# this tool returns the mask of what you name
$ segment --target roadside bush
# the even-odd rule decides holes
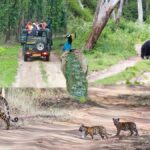
[[[136,21],[138,17],[137,5],[137,1],[129,1],[127,5],[124,5],[123,10],[123,17],[128,20],[132,21]]]
[[[17,56],[18,58],[18,52],[19,46],[0,46],[0,74],[1,72],[0,79],[0,86],[2,87],[6,87],[11,86],[12,82],[14,82],[15,77],[17,72],[18,61]]]
[[[91,11],[87,8],[81,9],[81,7],[79,7],[79,5],[77,1],[75,0],[70,0],[68,1],[69,5],[69,8],[72,13],[74,16],[75,17],[79,17],[85,20],[85,21],[89,21],[92,20],[92,16]]]
[[[83,5],[84,5],[86,9],[86,7],[90,8],[90,11],[91,9],[94,14],[95,11],[97,3],[97,0],[81,0],[83,1]]]

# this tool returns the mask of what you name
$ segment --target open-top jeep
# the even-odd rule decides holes
[[[47,27],[45,30],[40,30],[38,31],[37,29],[36,33],[37,31],[36,35],[29,34],[29,33],[30,32],[25,29],[23,29],[21,34],[20,41],[22,46],[22,50],[24,59],[24,61],[27,61],[29,57],[40,57],[45,58],[46,61],[49,61],[50,54],[52,43],[52,38],[51,29],[50,31]]]

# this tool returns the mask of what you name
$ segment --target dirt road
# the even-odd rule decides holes
[[[14,82],[12,86],[15,87],[25,87],[42,88],[46,88],[51,87],[49,88],[58,87],[64,87],[66,86],[65,81],[65,79],[61,71],[60,60],[52,53],[51,55],[50,62],[46,62],[42,60],[37,59],[33,59],[33,60],[28,62],[24,62],[22,57],[20,53],[19,60],[19,65],[18,72],[16,77],[16,81]]]
[[[2,129],[0,135],[0,150],[50,150],[48,149],[55,150],[99,150],[97,149],[106,150],[149,150],[150,148],[150,104],[149,97],[150,99],[150,94],[148,94],[149,88],[134,88],[132,89],[124,87],[115,87],[103,88],[91,87],[89,93],[90,97],[95,104],[84,105],[82,104],[80,108],[76,108],[75,102],[70,103],[71,109],[67,106],[66,110],[68,113],[70,119],[64,120],[53,118],[40,118],[27,120],[19,129],[14,129],[7,131]],[[90,126],[97,125],[101,125],[105,126],[109,135],[109,140],[102,140],[99,136],[95,136],[93,141],[88,135],[86,139],[81,139],[78,130],[79,126],[83,123]],[[119,137],[113,137],[116,133],[116,129],[112,121],[112,117],[120,117],[122,121],[132,121],[136,122],[139,132],[139,136],[134,136],[130,137],[128,132],[124,132],[122,131]],[[149,105],[144,104],[145,101],[149,103]],[[61,108],[59,105],[59,110],[61,114]],[[118,90],[116,93],[116,88]]]
[[[134,66],[137,62],[141,60],[140,55],[141,44],[136,44],[135,47],[136,53],[137,51],[138,56],[132,57],[126,60],[124,60],[115,65],[111,66],[111,67],[104,70],[98,71],[99,72],[94,72],[88,75],[88,81],[90,82],[94,82],[94,81],[103,79],[119,73],[125,70],[126,68]]]

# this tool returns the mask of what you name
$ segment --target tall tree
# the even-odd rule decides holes
[[[104,0],[99,0],[97,4],[96,13],[95,11],[95,16],[93,24],[93,28],[91,33],[86,43],[85,47],[88,49],[92,49],[95,45],[102,32],[108,21],[113,10],[120,0],[110,0],[109,2]]]
[[[125,1],[126,6],[129,2],[128,0],[125,0]]]
[[[77,0],[81,8],[84,9],[84,5],[82,4],[81,0]]]
[[[13,29],[15,29],[16,23],[17,18],[18,20],[17,15],[18,17],[17,12],[18,11],[17,2],[19,0],[13,0],[15,1],[10,0],[6,0],[6,4],[8,8],[6,16],[7,18],[6,26],[4,27],[6,27],[4,31],[6,35],[5,39],[5,43],[10,40],[11,33],[12,35],[13,33]],[[14,11],[15,8],[16,11]]]
[[[148,0],[145,1],[146,8],[146,12],[150,11],[149,10],[149,8],[150,2]]]
[[[138,10],[138,21],[139,23],[143,23],[143,9],[142,0],[137,0]]]
[[[120,20],[121,15],[122,17],[122,12],[123,8],[124,0],[120,0],[120,2],[118,10],[116,19],[116,23],[118,23]]]
[[[0,33],[3,33],[5,36],[5,42],[9,41],[11,37],[12,36],[16,36],[18,40],[18,38],[19,34],[22,28],[28,20],[34,21],[38,20],[39,22],[43,21],[47,21],[49,17],[50,18],[52,23],[53,23],[53,27],[54,31],[63,31],[66,26],[66,11],[64,5],[67,0],[0,0]]]

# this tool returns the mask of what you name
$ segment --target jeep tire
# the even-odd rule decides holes
[[[46,45],[45,42],[44,42],[40,40],[39,39],[36,43],[36,45],[35,45],[37,50],[41,52],[45,50],[46,49]]]
[[[48,61],[50,60],[50,55],[46,56],[45,60]]]
[[[28,58],[26,54],[24,54],[24,60],[25,62],[29,59]]]

